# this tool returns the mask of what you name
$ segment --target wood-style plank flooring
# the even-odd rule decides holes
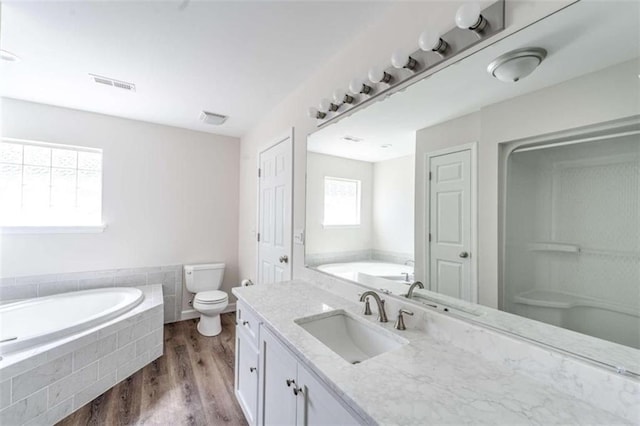
[[[87,404],[60,422],[57,426],[86,425],[165,425],[171,426],[190,425],[247,425],[246,421],[234,395],[235,315],[231,313],[222,315],[222,333],[215,337],[204,337],[196,331],[196,320],[189,320],[165,325],[164,332],[165,347],[163,356]]]

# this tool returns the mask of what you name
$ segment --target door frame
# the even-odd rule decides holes
[[[430,289],[431,264],[430,266],[431,247],[429,242],[427,236],[431,231],[431,212],[430,207],[431,183],[429,179],[429,174],[431,170],[430,162],[433,157],[436,157],[468,150],[470,151],[470,155],[471,201],[470,206],[471,214],[471,233],[470,237],[471,243],[470,270],[471,278],[471,303],[478,303],[478,268],[479,264],[478,259],[478,199],[477,195],[478,189],[477,142],[473,142],[468,144],[458,145],[438,150],[428,152],[424,154],[424,173],[422,178],[425,183],[425,191],[423,198],[423,229],[427,232],[422,236],[424,243],[424,257],[423,261],[424,269],[424,278]]]
[[[257,237],[260,232],[260,216],[261,210],[260,177],[257,175],[260,168],[261,154],[281,143],[287,139],[291,139],[291,178],[289,196],[291,203],[291,227],[287,230],[289,234],[287,238],[290,240],[291,253],[289,253],[290,260],[288,263],[290,278],[293,279],[293,233],[294,211],[294,201],[293,197],[294,191],[294,183],[295,179],[294,174],[295,155],[294,132],[295,128],[293,126],[281,133],[279,137],[273,139],[268,143],[258,146],[255,171],[256,173],[256,223],[254,239],[255,247],[255,271],[256,283],[260,284],[259,275],[260,251],[260,243]]]

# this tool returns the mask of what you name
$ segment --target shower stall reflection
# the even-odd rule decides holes
[[[502,292],[502,310],[625,345],[640,348],[640,134],[620,134],[581,143],[548,145],[514,150],[507,159],[505,248],[504,276]]]

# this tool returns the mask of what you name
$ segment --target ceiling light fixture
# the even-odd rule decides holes
[[[355,101],[354,97],[350,96],[344,89],[336,89],[333,93],[333,97],[334,101],[338,104],[342,104],[344,103],[349,104],[353,104]]]
[[[481,8],[479,4],[474,2],[475,3],[467,3],[459,7],[456,13],[455,20],[458,27],[462,29],[468,29],[477,33],[479,33],[483,31],[487,25],[488,21],[481,15]]]
[[[368,75],[369,80],[373,83],[385,83],[387,84],[391,82],[393,77],[379,67],[375,66],[369,70]]]
[[[228,118],[227,116],[206,111],[203,110],[200,115],[200,117],[199,117],[201,121],[207,124],[214,125],[221,125],[226,122]]]
[[[391,62],[394,67],[398,69],[405,68],[414,71],[418,64],[416,60],[407,54],[401,49],[396,49],[398,50],[394,51],[391,57]]]
[[[547,54],[547,50],[540,48],[524,48],[512,51],[500,56],[490,63],[487,70],[492,76],[503,82],[516,82],[529,75],[538,67],[545,58]]]
[[[356,77],[352,79],[349,85],[349,91],[353,94],[357,95],[358,94],[370,94],[372,91],[372,87],[366,84],[365,83],[361,78]]]
[[[0,59],[10,62],[18,62],[21,60],[20,57],[13,53],[3,49],[0,49]]]
[[[438,53],[442,55],[447,50],[448,46],[447,42],[442,39],[438,33],[430,30],[426,30],[421,33],[418,40],[421,50],[426,51],[432,51]]]

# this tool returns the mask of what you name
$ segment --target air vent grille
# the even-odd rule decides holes
[[[202,111],[200,115],[200,120],[204,122],[205,123],[213,125],[220,125],[224,123],[227,119],[228,117],[224,115],[210,112],[206,111]]]
[[[91,78],[95,83],[134,92],[137,90],[135,84],[106,77],[93,74],[89,74]]]

